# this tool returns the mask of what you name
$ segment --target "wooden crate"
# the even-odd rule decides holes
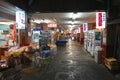
[[[104,62],[106,67],[111,70],[119,70],[120,66],[118,62],[115,58],[105,58],[105,61]]]

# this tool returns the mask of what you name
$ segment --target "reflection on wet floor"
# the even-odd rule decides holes
[[[74,74],[73,72],[58,72],[55,77],[55,80],[74,80],[75,79]]]
[[[84,50],[82,45],[80,45],[80,43],[74,41],[68,40],[68,44],[67,42],[66,46],[58,46],[57,53],[56,57],[55,58],[51,64],[46,68],[45,69],[41,68],[30,68],[30,69],[28,68],[29,71],[24,71],[23,69],[23,80],[114,80],[114,76],[103,66],[94,62],[93,58],[86,52]]]

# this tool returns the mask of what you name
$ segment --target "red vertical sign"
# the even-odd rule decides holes
[[[57,27],[57,24],[55,23],[48,23],[48,27],[54,27],[52,28]]]
[[[97,12],[96,15],[96,28],[105,28],[106,26],[106,12]]]
[[[99,13],[98,14],[98,26],[102,26],[102,12],[101,12]]]
[[[16,42],[16,24],[14,24],[13,29],[13,41]]]

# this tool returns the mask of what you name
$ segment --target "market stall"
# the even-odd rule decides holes
[[[8,64],[10,57],[10,55],[8,58],[8,54],[7,56],[6,51],[8,51],[9,48],[13,46],[15,46],[16,40],[16,36],[15,38],[16,32],[15,34],[16,28],[15,30],[15,25],[0,25],[0,68],[1,70],[5,69],[9,67],[9,62]]]
[[[53,34],[51,30],[41,30],[41,35],[39,37],[39,48],[40,50],[35,53],[32,58],[33,67],[34,66],[36,66],[41,67],[42,65],[49,64],[52,60],[56,54],[57,52],[57,48],[55,44],[54,45],[53,37],[54,39]]]

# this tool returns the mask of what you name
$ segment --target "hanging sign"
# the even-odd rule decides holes
[[[16,42],[16,36],[17,38],[16,33],[16,25],[14,23],[13,30],[13,41]]]
[[[96,15],[96,28],[105,28],[106,24],[106,12],[97,12]]]
[[[55,23],[48,23],[48,27],[52,27],[51,28],[57,27],[57,24]]]
[[[25,29],[25,12],[21,10],[20,11],[16,11],[16,24],[17,22],[16,28],[19,29]]]
[[[83,32],[87,32],[88,30],[88,23],[83,23]]]

